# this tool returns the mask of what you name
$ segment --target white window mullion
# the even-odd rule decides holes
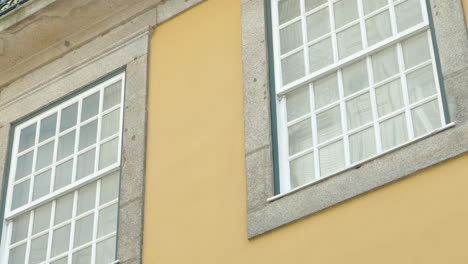
[[[76,103],[78,103],[77,112],[77,121],[75,133],[75,141],[73,158],[73,162],[72,177],[71,181],[73,184],[76,180],[77,169],[79,146],[80,133],[81,127],[80,125],[82,108],[82,100],[80,100]]]
[[[347,115],[346,106],[344,98],[344,92],[342,76],[342,72],[340,69],[337,73],[340,105],[341,121],[343,139],[344,153],[345,163],[345,167],[346,167],[350,166],[351,162],[351,156],[350,151],[348,131],[347,124],[347,119],[348,121]]]
[[[288,140],[288,125],[283,125],[278,128],[278,139],[279,153],[278,151],[279,157],[280,176],[279,178],[280,182],[280,186],[281,192],[289,190],[291,188],[290,173],[290,169],[288,145],[289,145]],[[286,107],[286,99],[284,95],[277,101],[277,105],[279,110],[278,120],[279,124],[287,124]]]
[[[10,251],[8,247],[9,243],[10,244],[12,232],[13,225],[13,221],[4,221],[7,222],[3,225],[4,229],[2,230],[6,230],[6,235],[2,235],[2,238],[5,238],[5,240],[1,240],[1,241],[5,241],[0,247],[2,254],[0,254],[0,259],[1,263],[8,263],[8,260]],[[4,251],[4,255],[3,253]]]
[[[31,244],[32,228],[33,230],[34,212],[36,211],[32,210],[34,211],[29,212],[30,216],[29,219],[27,239],[26,248],[25,258],[25,262],[23,263],[27,264],[29,263],[30,255]]]
[[[329,13],[330,25],[331,33],[332,47],[333,51],[334,63],[335,63],[339,60],[338,51],[337,37],[336,30],[335,22],[334,9],[334,5],[333,0],[328,0],[329,6]]]
[[[314,158],[315,178],[317,179],[321,178],[320,169],[320,159],[318,145],[319,144],[318,139],[318,134],[317,123],[315,107],[315,97],[313,84],[312,82],[309,86],[310,102],[311,114],[312,132],[312,136],[314,152]]]
[[[46,254],[46,262],[50,260],[51,256],[52,243],[53,235],[53,231],[56,207],[56,201],[55,199],[52,203],[51,209],[51,213],[49,225],[48,242]]]
[[[97,245],[96,241],[97,237],[98,227],[99,216],[100,200],[101,187],[102,179],[97,182],[96,196],[95,199],[95,209],[93,209],[94,213],[92,237],[92,243],[91,260],[91,264],[95,264],[96,262],[96,256],[97,252],[96,251]]]
[[[99,92],[99,100],[97,126],[95,154],[94,172],[95,171],[99,171],[99,164],[101,144],[101,139],[102,121],[103,103],[104,91],[102,88]]]
[[[40,130],[41,121],[39,120],[36,124],[36,130],[34,146],[34,151],[32,165],[32,170],[30,175],[29,192],[28,203],[32,202],[33,194],[34,181],[35,177],[34,175],[36,170],[37,162],[38,156],[37,158],[39,148],[38,146]]]
[[[392,31],[392,35],[396,35],[397,33],[397,27],[396,14],[393,1],[395,0],[388,0],[389,9],[390,15],[391,25]]]
[[[310,73],[309,53],[309,50],[307,44],[308,43],[307,28],[305,12],[305,0],[300,0],[301,23],[302,33],[303,45],[304,55],[304,59],[305,71],[306,75]]]
[[[366,63],[369,82],[370,87],[369,91],[370,91],[371,106],[372,108],[373,123],[375,139],[377,153],[381,153],[382,151],[382,142],[379,122],[378,121],[379,118],[377,104],[375,89],[374,79],[373,74],[373,70],[371,57],[370,56],[366,58]]]
[[[74,193],[73,205],[71,221],[70,226],[70,237],[68,255],[68,264],[72,264],[72,251],[74,247],[75,226],[76,221],[77,207],[79,196],[78,191],[77,189]]]
[[[359,16],[359,20],[361,33],[361,38],[363,49],[367,49],[368,48],[367,35],[366,25],[365,24],[363,4],[362,0],[357,0],[357,4]]]
[[[125,104],[124,105],[125,100],[125,88],[124,90],[126,79],[125,75],[124,75],[121,81],[121,100],[120,106],[119,131],[119,135],[118,154],[118,164],[121,164],[122,155],[123,135],[124,112]]]
[[[414,139],[414,132],[411,112],[410,105],[408,89],[406,76],[405,71],[405,66],[403,54],[403,51],[401,43],[397,43],[397,54],[400,73],[403,92],[403,97],[405,108],[405,113],[407,128],[408,138],[410,141]]]
[[[430,21],[429,20],[427,5],[426,0],[420,0],[421,8],[422,12],[421,12],[423,17],[423,21],[428,24],[429,24]],[[430,43],[430,46],[432,46],[432,43]]]
[[[55,179],[56,166],[55,166],[57,162],[58,148],[59,137],[60,131],[60,127],[61,111],[57,111],[56,128],[54,142],[53,157],[52,162],[52,166],[50,178],[50,184],[49,193],[52,193],[54,189]]]

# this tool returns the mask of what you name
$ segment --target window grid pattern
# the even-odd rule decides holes
[[[5,222],[8,246],[2,260],[6,263],[95,263],[101,256],[96,255],[96,247],[104,247],[102,240],[111,241],[104,245],[112,251],[112,261],[115,256],[115,230],[103,237],[98,237],[94,234],[97,230],[98,213],[110,207],[115,208],[114,212],[116,225],[117,196],[103,204],[100,204],[101,178],[110,174],[114,175],[120,164],[123,104],[124,72],[94,87],[18,126],[15,130],[6,205]],[[56,216],[56,202],[73,192],[73,216],[65,223],[59,223],[58,227],[68,224],[70,231],[68,238],[73,242],[74,226],[80,219],[93,216],[94,229],[92,239],[77,248],[72,242],[66,253],[60,252],[68,256],[50,254],[54,249],[52,242],[58,224],[54,220]],[[38,234],[32,233],[36,211],[45,206],[50,206],[50,228]],[[79,197],[85,197],[85,193],[80,191],[93,182],[95,191],[86,196],[97,203],[84,215],[75,212]],[[29,219],[29,225],[23,225],[22,230],[30,230],[21,241],[15,241],[15,231],[26,215]],[[40,249],[34,242],[37,237],[47,241],[47,247]],[[118,174],[113,186],[118,188]]]
[[[327,177],[432,133],[446,124],[432,42],[424,0],[336,0],[274,0],[273,11],[275,66],[277,83],[282,83],[277,92],[280,157],[280,191],[283,193]],[[329,52],[309,48],[324,39],[330,39]],[[353,33],[342,39],[352,43],[340,45],[340,33],[353,28]],[[300,52],[301,58],[290,64],[284,62]],[[285,30],[300,22],[302,27],[295,32]],[[322,19],[308,19],[315,15],[322,15]],[[302,40],[300,44],[292,45],[296,39]],[[298,72],[298,63],[301,74],[290,77]],[[342,9],[346,13],[336,13]],[[317,67],[312,67],[313,63],[318,63]]]
[[[81,263],[85,264],[94,263],[109,263],[115,260],[118,194],[118,184],[119,170],[110,175],[83,187],[55,200],[23,214],[13,219],[13,225],[10,236],[10,244],[9,248],[10,254],[8,263]],[[91,263],[91,259],[96,260]]]

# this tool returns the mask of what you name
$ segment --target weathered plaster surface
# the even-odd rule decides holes
[[[273,196],[273,165],[271,147],[271,128],[269,116],[265,116],[268,112],[269,107],[267,75],[267,54],[265,40],[264,0],[244,0],[242,11],[244,82],[244,103],[247,189],[248,193],[248,237],[252,238],[367,192],[464,153],[468,150],[468,36],[461,1],[430,0],[447,99],[452,121],[456,123],[455,127],[448,129],[437,134],[382,156],[363,165],[358,169],[349,170],[271,202],[267,202],[268,198]]]
[[[10,125],[18,120],[122,67],[126,67],[126,86],[123,136],[121,185],[119,207],[119,224],[117,254],[121,264],[142,263],[144,185],[145,177],[146,134],[149,38],[155,27],[203,0],[180,1],[176,0],[143,0],[139,1],[115,0],[72,0],[57,0],[6,29],[0,32],[0,74],[0,185],[5,183],[5,172]],[[22,15],[20,8],[8,16]]]

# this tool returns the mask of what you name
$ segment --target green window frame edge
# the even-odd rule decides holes
[[[272,10],[271,9],[271,0],[264,0],[265,4],[265,15],[267,46],[268,53],[267,60],[270,103],[271,135],[272,141],[273,175],[274,196],[280,195],[280,176],[279,161],[278,128],[276,108],[276,90],[274,61],[273,46]],[[437,43],[431,5],[430,4],[430,0],[425,0],[427,9],[430,31],[432,39],[432,43],[434,48],[435,61],[438,75],[443,108],[446,124],[450,124],[451,121],[445,88],[445,84],[440,61],[439,49]]]
[[[99,84],[104,82],[119,74],[126,72],[126,65],[123,66],[83,87],[77,89],[64,97],[60,98],[49,104],[11,123],[9,131],[8,140],[7,153],[5,161],[6,163],[4,168],[1,194],[0,217],[0,244],[2,239],[4,217],[5,213],[6,201],[9,179],[10,181],[10,168],[14,136],[14,132],[17,126],[24,122],[29,120],[61,104],[90,89],[91,89]],[[119,235],[119,221],[117,221],[117,228],[116,241],[118,241]],[[122,175],[122,171],[120,168],[119,175],[119,191],[121,188],[121,183],[120,179]],[[120,208],[120,190],[119,193],[119,199],[117,204]],[[117,219],[119,219],[120,210],[117,211]],[[117,248],[116,246],[115,258],[117,258]],[[125,108],[125,100],[121,105]],[[123,138],[122,136],[120,144],[122,145]],[[123,114],[125,115],[125,110]]]

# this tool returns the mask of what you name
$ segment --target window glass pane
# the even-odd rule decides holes
[[[366,60],[361,61],[353,64],[342,69],[344,92],[345,96],[347,96],[368,87],[369,85],[367,67]]]
[[[81,150],[95,143],[96,143],[97,131],[97,120],[95,120],[81,127],[80,132],[79,146],[79,150]]]
[[[51,264],[68,264],[68,258],[66,257],[64,258],[62,258],[58,260],[51,262]]]
[[[48,166],[52,163],[54,147],[54,141],[51,142],[46,144],[38,148],[38,151],[36,163],[36,171]]]
[[[118,159],[118,148],[119,138],[117,137],[101,145],[100,154],[99,165],[99,169],[102,169],[116,163]]]
[[[308,40],[309,41],[311,41],[330,32],[330,27],[329,12],[328,8],[324,8],[306,17]]]
[[[281,54],[287,53],[288,52],[296,48],[297,48],[303,44],[302,34],[302,30],[301,21],[298,21],[281,29],[280,32],[280,40]]]
[[[13,220],[13,224],[11,238],[11,243],[9,244],[13,244],[22,240],[26,238],[28,233],[29,223],[30,214],[31,213],[27,212],[17,217]]]
[[[65,226],[54,230],[53,235],[51,253],[51,257],[57,256],[58,255],[64,252],[68,251],[69,247],[70,239],[70,226],[69,224]]]
[[[291,92],[287,94],[287,99],[286,103],[287,107],[287,117],[288,121],[291,121],[307,114],[310,113],[310,103],[309,86],[305,84],[305,86],[297,88]]]
[[[374,79],[376,83],[379,82],[396,74],[399,72],[396,50],[395,46],[386,49],[372,56],[372,60],[374,73]]]
[[[386,0],[363,0],[364,13],[367,14],[368,14],[388,4],[388,1]]]
[[[72,264],[87,264],[91,263],[91,247],[87,247],[87,248],[80,250],[74,253],[73,256]]]
[[[390,113],[395,111],[404,107],[404,103],[403,98],[400,79],[396,80],[379,87],[375,88],[378,112],[379,116],[383,116]]]
[[[294,54],[282,60],[282,71],[283,85],[287,84],[304,76],[305,72],[304,65],[304,57],[303,50],[299,52]]]
[[[325,106],[338,100],[339,98],[338,83],[336,74],[331,74],[313,83],[314,87],[315,105],[316,109],[319,109]]]
[[[98,234],[98,238],[116,231],[117,227],[117,220],[118,210],[117,203],[116,203],[112,205],[101,210],[100,209],[99,215]]]
[[[67,157],[72,154],[73,154],[75,145],[75,141],[76,131],[74,130],[65,135],[60,137],[58,143],[57,155],[57,159],[58,161],[63,159],[63,158]]]
[[[10,250],[8,264],[24,264],[25,262],[25,256],[26,248],[26,244],[22,244],[22,245],[16,247]]]
[[[101,184],[100,201],[100,205],[104,204],[118,198],[119,192],[119,179],[120,171],[117,171],[102,179]]]
[[[350,142],[351,162],[354,163],[364,160],[376,154],[375,136],[373,127],[366,129],[355,134],[350,136],[349,140]]]
[[[395,6],[395,11],[397,19],[397,26],[398,32],[403,31],[423,21],[421,9],[421,5],[420,0],[409,0]]]
[[[437,93],[436,84],[435,86],[434,76],[432,68],[432,65],[428,65],[411,73],[407,74],[408,91],[410,103],[413,103],[428,97]]]
[[[405,68],[408,69],[419,64],[424,62],[430,60],[430,53],[428,43],[427,32],[425,32],[402,42],[403,52],[405,64]]]
[[[31,147],[35,144],[36,128],[36,123],[33,124],[21,130],[19,143],[18,152],[21,152]]]
[[[94,221],[94,213],[91,214],[86,216],[76,221],[75,225],[74,242],[73,247],[75,248],[80,246],[92,240],[93,227]]]
[[[318,138],[320,143],[324,142],[337,136],[342,133],[341,120],[341,116],[339,106],[333,108],[325,111],[317,115]]]
[[[95,207],[96,193],[96,183],[92,183],[81,188],[78,193],[78,200],[77,215],[79,215],[92,209]]]
[[[18,156],[16,171],[15,180],[18,180],[28,175],[32,172],[32,165],[34,152],[32,149],[31,151],[19,157]]]
[[[103,111],[104,111],[120,103],[121,99],[121,89],[122,83],[123,82],[119,81],[105,88],[104,92]]]
[[[33,200],[35,200],[48,194],[50,190],[51,173],[50,169],[45,172],[35,176],[34,180],[33,195]]]
[[[24,205],[28,202],[29,198],[30,179],[27,180],[15,185],[13,191],[12,204],[11,209],[13,210],[19,207]]]
[[[115,260],[116,248],[116,240],[115,236],[110,238],[102,241],[97,244],[96,249],[96,263],[111,263]]]
[[[312,136],[311,121],[309,118],[289,127],[288,129],[289,139],[289,154],[292,155],[294,154],[312,147]]]
[[[441,121],[438,103],[437,100],[435,100],[428,103],[426,103],[412,110],[413,123],[414,131],[415,136],[418,137],[433,131],[436,129],[441,127]]]
[[[353,54],[361,50],[362,49],[362,45],[360,28],[359,24],[357,24],[338,33],[337,32],[338,51],[340,60],[341,59]]]
[[[290,161],[290,177],[291,181],[290,184],[292,189],[303,185],[314,180],[315,180],[314,152]]]
[[[343,141],[339,141],[331,144],[320,149],[320,166],[321,176],[324,177],[329,175],[344,168],[345,164],[344,158],[344,154]]]
[[[333,63],[333,54],[331,41],[330,37],[326,39],[321,41],[310,46],[309,49],[309,56],[310,72],[314,72],[321,69],[322,68]]]
[[[40,263],[46,259],[47,247],[48,238],[48,234],[45,234],[31,241],[30,257],[29,262],[31,264],[36,264]]]
[[[406,120],[404,114],[402,114],[385,121],[380,124],[381,132],[382,144],[383,150],[387,150],[398,145],[402,144],[408,140],[407,131]]]
[[[372,111],[369,93],[366,93],[350,100],[346,103],[348,124],[348,128],[349,130],[357,128],[368,123],[372,121]]]
[[[358,15],[357,4],[356,0],[342,0],[340,1],[335,3],[334,6],[335,18],[335,22],[336,28],[339,28],[350,22],[355,20],[358,19]]]
[[[101,135],[101,139],[104,139],[110,136],[115,134],[119,131],[120,123],[120,108],[119,108],[103,116],[102,121]]]
[[[78,180],[87,176],[93,173],[94,172],[95,154],[95,148],[93,148],[78,157],[77,169],[76,176],[76,180]]]
[[[367,32],[368,44],[370,46],[383,40],[391,36],[392,36],[391,24],[389,12],[386,11],[381,13],[366,20],[366,28]]]
[[[325,4],[328,1],[326,0],[305,0],[305,4],[306,12],[318,7],[321,5]]]
[[[49,228],[50,224],[51,210],[52,205],[53,204],[49,203],[47,204],[42,206],[34,210],[34,217],[32,235],[36,234]]]
[[[88,119],[98,114],[99,108],[99,92],[97,92],[83,99],[82,106],[81,117],[81,121],[87,120]]]
[[[71,159],[61,164],[56,167],[56,172],[54,184],[54,190],[57,190],[71,183],[72,177],[73,163],[73,159]]]
[[[78,104],[76,103],[75,103],[63,109],[61,113],[60,126],[60,131],[63,131],[76,125],[77,117]]]
[[[56,129],[57,119],[57,115],[56,113],[46,118],[41,120],[40,131],[39,142],[41,142],[46,139],[47,139],[55,135]]]
[[[55,216],[54,223],[55,225],[59,224],[70,219],[72,215],[73,203],[73,193],[71,193],[67,195],[60,198],[56,200]]]
[[[281,0],[278,7],[279,11],[279,20],[280,24],[281,24],[290,20],[300,15],[300,4],[299,0]]]

